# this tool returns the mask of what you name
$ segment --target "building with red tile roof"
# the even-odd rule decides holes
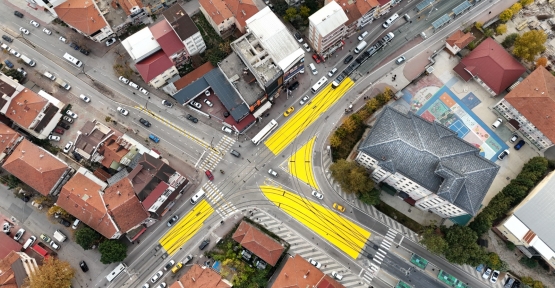
[[[117,0],[118,3],[122,9],[128,16],[132,14],[133,12],[133,8],[143,8],[144,6],[141,0]]]
[[[506,118],[510,124],[527,138],[528,142],[535,146],[540,150],[544,150],[554,145],[555,141],[555,78],[544,66],[540,66],[517,85],[499,102],[493,108]]]
[[[178,71],[171,60],[166,55],[163,50],[159,50],[159,51],[151,55],[145,59],[137,63],[136,62],[136,67],[144,81],[153,87],[158,88],[167,83],[165,80],[173,77],[178,75]]]
[[[467,81],[474,79],[493,96],[497,95],[517,81],[522,74],[526,71],[525,67],[513,57],[499,44],[493,39],[488,37],[469,54],[461,60],[459,64],[455,66],[453,70],[464,80]]]
[[[284,251],[284,247],[280,243],[247,222],[242,221],[234,233],[232,238],[240,244],[244,248],[250,251],[270,265],[274,267]]]
[[[144,208],[134,192],[132,183],[128,178],[124,178],[106,189],[104,195],[104,201],[117,225],[123,233],[135,228],[144,223],[151,216]]]
[[[181,40],[171,26],[167,21],[160,21],[149,28],[153,36],[160,46],[168,58],[172,59],[185,52],[185,46]]]
[[[20,142],[24,139],[23,136],[7,126],[6,124],[0,122],[0,163],[3,162],[6,157],[11,154],[11,153],[16,146]]]
[[[232,284],[228,281],[226,279],[222,279],[221,275],[215,271],[207,267],[204,267],[197,264],[193,264],[189,270],[178,280],[168,287],[173,288],[231,288]]]
[[[200,10],[215,30],[221,37],[226,38],[231,35],[235,28],[239,30],[241,33],[245,33],[246,20],[256,14],[259,10],[253,2],[252,0],[199,0]]]
[[[345,24],[347,27],[346,36],[349,37],[368,24],[372,23],[379,15],[375,15],[379,9],[380,5],[377,0],[364,0],[360,1],[344,0],[326,0],[325,3],[326,4],[332,1],[337,2],[343,9],[345,14],[348,18],[348,20]]]
[[[103,194],[107,184],[94,176],[93,173],[81,167],[74,176],[63,186],[58,198],[56,205],[62,208],[75,217],[108,239],[116,239],[120,237],[122,233],[116,224],[114,219],[107,208],[103,199]]]
[[[447,38],[446,42],[446,46],[449,51],[454,55],[461,51],[464,48],[471,42],[476,38],[471,32],[465,33],[460,30],[456,30],[451,36]]]
[[[271,288],[302,288],[307,287],[330,288],[343,288],[345,287],[312,265],[306,260],[297,254],[293,257],[288,257],[285,264],[276,278]]]
[[[33,276],[31,275],[37,271],[38,271],[38,266],[36,261],[25,253],[13,250],[6,255],[0,257],[0,286],[4,288],[14,288],[25,287],[25,279]]]
[[[99,154],[103,156],[101,163],[104,167],[112,169],[117,171],[120,166],[121,161],[123,157],[124,157],[128,154],[130,150],[126,146],[122,146],[120,141],[117,140],[121,139],[121,135],[112,134],[99,149]]]
[[[203,39],[201,34],[196,25],[180,4],[175,4],[162,13],[166,20],[171,26],[182,42],[185,46],[186,51],[189,56],[196,55],[205,51],[206,45]]]
[[[17,251],[15,252],[21,251],[22,247],[22,244],[18,242],[13,239],[13,236],[17,231],[17,229],[13,228],[11,229],[12,236],[10,236],[5,233],[0,233],[0,258],[4,258],[8,256],[12,251]],[[3,220],[2,223],[4,222]]]
[[[174,88],[175,86],[176,91],[180,90],[197,80],[201,78],[207,73],[213,69],[214,69],[214,67],[210,62],[206,62],[206,63],[202,65],[194,70],[188,73],[177,81],[173,82]]]
[[[99,42],[106,40],[111,36],[115,34],[114,33],[110,26],[100,11],[100,10],[94,1],[90,0],[68,0],[55,7],[54,9],[59,18],[72,28],[76,29],[81,34],[94,41]]]
[[[391,2],[401,1],[399,0],[377,0],[377,1],[379,4],[378,10],[376,12],[376,18],[380,18],[383,15],[388,14],[391,9],[393,3]]]
[[[63,182],[69,175],[70,169],[67,164],[49,152],[25,139],[14,149],[11,155],[7,158],[2,167],[8,172],[16,177],[34,189],[41,194],[45,196],[50,194],[57,195]]]

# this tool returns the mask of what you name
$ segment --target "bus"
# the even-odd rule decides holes
[[[315,85],[313,85],[311,89],[312,93],[315,93],[319,91],[327,82],[328,81],[326,77],[322,77]]]
[[[122,262],[111,272],[106,276],[106,279],[109,281],[107,282],[111,282],[124,271],[127,267],[127,265],[126,264]]]
[[[252,139],[253,144],[257,145],[259,144],[266,138],[277,128],[278,124],[276,120],[273,119],[253,138]]]

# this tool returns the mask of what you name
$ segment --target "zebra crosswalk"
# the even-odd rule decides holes
[[[202,189],[205,193],[207,199],[217,213],[224,219],[237,212],[237,208],[232,204],[224,199],[224,196],[214,184],[210,181],[202,185]]]
[[[372,261],[368,262],[367,269],[363,270],[362,277],[366,283],[370,284],[379,271],[380,270],[380,266],[382,262],[386,256],[394,242],[394,240],[398,233],[396,230],[390,228],[384,237],[378,248],[376,253],[372,256]]]
[[[334,259],[327,254],[312,242],[295,233],[295,231],[289,228],[282,222],[257,209],[253,210],[250,210],[247,215],[254,221],[258,223],[290,244],[289,254],[293,255],[298,254],[302,257],[307,260],[311,258],[322,264],[320,270],[324,273],[330,275],[334,271],[344,276],[340,283],[344,286],[350,288],[358,288],[367,287],[367,285],[363,285],[358,275],[356,275],[350,270],[334,260]]]
[[[202,170],[208,170],[212,171],[231,147],[236,141],[232,138],[224,135],[216,145],[214,150],[208,150],[211,152],[204,159],[202,163],[198,166]]]

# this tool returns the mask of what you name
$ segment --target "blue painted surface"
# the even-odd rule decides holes
[[[482,102],[471,92],[461,99],[461,102],[465,104],[469,109],[473,109],[474,108]]]
[[[445,83],[445,86],[449,87],[449,88],[453,86],[455,84],[460,80],[457,76],[455,76],[449,80]]]

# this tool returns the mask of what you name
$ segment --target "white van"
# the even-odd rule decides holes
[[[367,45],[367,42],[365,41],[361,41],[357,46],[354,51],[357,54],[361,52]]]
[[[199,200],[205,196],[205,193],[202,189],[194,195],[192,197],[190,201],[192,205],[195,205]]]
[[[35,236],[31,236],[25,243],[22,248],[24,250],[28,248],[36,241],[36,237]]]
[[[364,38],[368,35],[368,31],[364,31],[363,33],[358,36],[358,40],[360,41],[364,40]]]
[[[68,61],[74,64],[75,66],[80,67],[84,64],[76,58],[69,54],[70,53],[65,53],[63,57]]]
[[[398,20],[399,16],[396,12],[395,14],[393,14],[390,18],[386,20],[384,24],[382,24],[383,28],[387,28],[397,20]]]
[[[309,66],[311,70],[313,75],[314,75],[318,74],[318,70],[317,72],[315,65],[312,63],[311,62]]]

